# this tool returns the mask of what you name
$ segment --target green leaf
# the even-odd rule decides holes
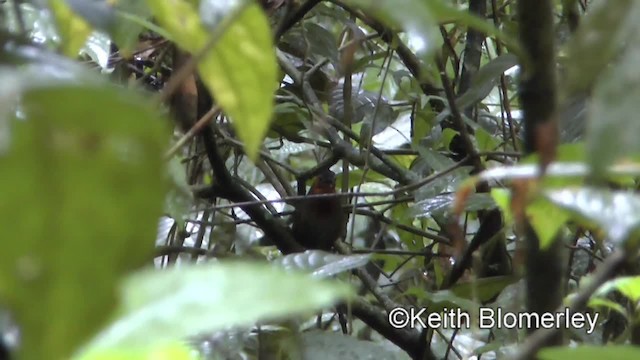
[[[76,0],[65,0],[66,3],[75,14],[84,20],[93,28],[97,30],[107,31],[114,26],[115,18],[114,10],[110,3],[106,1]]]
[[[271,28],[263,12],[258,5],[254,4],[247,7],[229,27],[211,54],[204,59],[199,68],[204,82],[214,94],[216,99],[231,118],[240,138],[244,143],[244,149],[250,159],[256,159],[263,140],[269,128],[273,110],[273,94],[276,88],[278,67],[276,63]]]
[[[387,26],[393,29],[401,28],[410,35],[422,40],[424,47],[420,50],[424,52],[429,52],[435,42],[437,25],[433,19],[431,9],[429,4],[420,0],[405,0],[387,1],[365,0],[349,0],[344,2],[356,6],[363,10],[367,14],[371,14]]]
[[[637,138],[636,134],[640,133],[640,122],[635,121],[638,106],[637,100],[640,96],[640,79],[637,75],[637,65],[640,61],[640,49],[637,45],[629,48],[617,65],[610,67],[606,73],[600,79],[594,91],[591,103],[590,114],[586,139],[588,158],[592,175],[601,178],[604,174],[604,170],[609,164],[625,160],[629,160],[640,155],[640,143]],[[615,147],[610,143],[615,139]]]
[[[492,151],[497,148],[498,148],[499,144],[497,138],[488,133],[487,131],[480,127],[476,129],[475,135],[476,141],[478,145],[478,150],[483,151]]]
[[[339,56],[338,52],[337,41],[333,33],[316,23],[308,21],[303,23],[304,38],[308,39],[309,49],[309,55],[313,55],[316,59],[320,60],[323,58],[329,59],[334,66],[339,66]]]
[[[151,270],[133,275],[122,287],[122,317],[95,339],[91,346],[93,350],[102,348],[148,346],[179,339],[206,331],[214,331],[233,327],[250,326],[258,322],[313,312],[333,304],[339,300],[352,295],[352,291],[347,285],[314,278],[306,274],[288,272],[274,265],[236,262],[194,265],[168,269],[160,272]]]
[[[426,298],[430,301],[429,312],[436,312],[445,309],[450,309],[459,308],[464,311],[475,312],[479,309],[479,304],[469,299],[457,295],[451,290],[441,290],[436,292],[426,294]]]
[[[349,187],[355,187],[361,184],[369,182],[374,182],[385,183],[388,179],[384,176],[380,174],[373,171],[367,171],[364,179],[363,180],[364,171],[360,169],[356,169],[354,170],[350,170],[348,174],[348,181]],[[336,184],[340,185],[345,172],[341,172],[336,175]]]
[[[165,212],[177,222],[179,228],[183,228],[185,219],[188,216],[193,204],[193,194],[190,189],[187,180],[185,167],[177,157],[172,157],[169,161],[167,170],[171,185],[166,197],[164,206]]]
[[[585,151],[585,146],[584,142],[579,142],[575,143],[560,144],[557,148],[557,154],[555,158],[557,162],[583,162],[586,160]],[[539,157],[538,153],[532,153],[528,155],[521,158],[519,164],[539,164]]]
[[[181,341],[177,342],[171,342],[157,346],[126,349],[112,349],[100,350],[77,357],[77,360],[193,360],[192,350],[188,345]]]
[[[146,4],[145,0],[120,0],[115,5],[115,22],[114,26],[110,28],[110,35],[113,41],[118,45],[118,49],[122,55],[127,58],[132,55],[138,42],[138,37],[145,27],[147,28],[154,27],[152,30],[158,30],[153,26],[147,26],[153,23],[145,19],[150,18],[150,11]],[[163,37],[165,34],[159,33]]]
[[[448,170],[449,172],[426,186],[421,187],[417,192],[415,197],[417,201],[431,198],[443,192],[449,192],[453,191],[463,182],[468,178],[471,168],[467,166],[459,167],[454,170],[450,170],[455,164],[453,160],[434,150],[426,147],[419,146],[417,150],[420,155],[419,161],[424,162],[426,169],[430,171],[437,172]]]
[[[564,209],[559,208],[542,197],[538,197],[526,207],[526,214],[532,227],[538,236],[540,248],[544,250],[548,248],[552,243],[558,232],[567,221],[569,220],[570,216]]]
[[[458,297],[469,299],[473,299],[477,296],[477,300],[483,303],[495,298],[505,287],[518,281],[518,278],[514,276],[496,276],[494,277],[482,278],[475,280],[456,284],[451,290]]]
[[[640,224],[640,196],[622,191],[615,191],[584,187],[572,189],[552,190],[546,193],[547,198],[554,203],[589,221],[596,224],[605,231],[610,240],[619,244],[624,243],[631,235],[637,231]]]
[[[55,19],[56,27],[62,40],[62,47],[64,54],[72,58],[76,57],[82,47],[90,34],[92,30],[89,24],[72,10],[66,2],[65,0],[48,0],[48,4],[51,9]]]
[[[240,6],[230,10],[222,24],[216,27],[213,37],[219,37],[213,48],[203,57],[198,67],[202,80],[226,113],[232,120],[239,137],[244,143],[244,149],[250,159],[256,160],[263,140],[269,128],[274,106],[273,95],[278,79],[271,27],[263,12],[257,4],[251,2],[250,5]],[[209,32],[201,22],[195,10],[188,2],[178,0],[170,2],[148,0],[147,3],[158,20],[184,49],[194,54],[201,52],[209,41]]]
[[[308,112],[306,112],[299,106],[291,102],[286,102],[277,104],[274,109],[274,116],[271,127],[271,131],[266,135],[270,138],[276,138],[278,139],[283,136],[289,139],[296,139],[299,131],[305,129],[304,122],[309,116]]]
[[[513,54],[504,54],[494,59],[479,69],[477,73],[474,75],[470,89],[463,94],[456,100],[456,104],[462,109],[466,108],[473,105],[482,100],[489,95],[495,86],[499,78],[505,71],[514,66],[518,65],[518,58]]]
[[[619,304],[613,301],[603,298],[597,298],[591,297],[593,298],[589,299],[588,306],[593,309],[598,310],[604,307],[604,308],[612,310],[617,312],[622,315],[626,317],[627,316],[627,312],[625,308]]]
[[[442,138],[441,142],[443,147],[448,149],[451,143],[451,142],[456,135],[459,135],[459,132],[449,128],[445,128],[442,133]],[[444,110],[447,111],[449,110]]]
[[[111,41],[108,36],[98,32],[93,32],[89,37],[83,47],[79,53],[80,56],[85,55],[89,57],[93,61],[100,66],[101,69],[107,69],[109,65],[109,58],[111,54]]]
[[[617,290],[626,297],[633,303],[637,303],[640,299],[640,276],[633,276],[631,277],[623,277],[608,281],[599,288],[595,294],[595,295],[605,297],[609,292]]]
[[[523,55],[517,39],[512,37],[507,33],[500,30],[492,23],[484,19],[470,13],[466,10],[462,10],[452,6],[444,1],[438,0],[428,2],[429,10],[439,23],[456,22],[468,26],[497,39],[503,42],[511,52],[516,55]]]
[[[635,360],[640,358],[640,350],[638,347],[621,345],[608,345],[606,346],[580,346],[571,348],[569,347],[555,347],[543,349],[537,354],[537,357],[542,360],[563,360],[570,359],[593,360],[611,359],[628,360]]]
[[[24,334],[20,357],[25,359],[66,358],[78,344],[90,337],[109,317],[115,302],[114,288],[121,275],[141,265],[152,257],[157,218],[161,215],[162,201],[164,190],[161,153],[168,140],[165,121],[138,96],[110,86],[50,84],[37,86],[31,83],[24,83],[25,90],[21,93],[21,120],[11,121],[10,143],[0,151],[0,168],[4,169],[0,185],[5,191],[0,202],[0,227],[12,231],[0,254],[0,298],[15,314]]]
[[[566,54],[566,81],[562,82],[566,85],[568,97],[577,93],[588,92],[603,72],[628,41],[627,36],[636,28],[637,20],[640,10],[640,4],[632,0],[620,0],[613,2],[595,2],[582,21],[581,25],[567,45]]]
[[[436,115],[434,111],[425,107],[425,108],[416,110],[414,121],[412,122],[413,126],[412,147],[419,147],[421,142],[431,131],[433,127],[433,121]]]
[[[552,244],[553,240],[561,228],[571,217],[569,213],[553,204],[544,198],[538,197],[531,203],[527,207],[525,211],[528,219],[539,238],[541,248],[545,249]],[[511,192],[506,189],[491,189],[491,196],[503,213],[507,224],[513,223],[513,215],[511,209]]]
[[[491,191],[491,196],[502,212],[506,224],[513,224],[513,216],[510,203],[511,201],[511,193],[508,189],[492,188]]]

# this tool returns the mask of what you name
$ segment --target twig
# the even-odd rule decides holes
[[[217,105],[212,108],[195,123],[184,136],[181,137],[164,156],[165,160],[168,160],[172,157],[190,140],[195,136],[213,119],[219,114],[221,110],[220,106]]]
[[[287,16],[279,25],[276,31],[275,35],[276,43],[280,38],[280,37],[290,29],[298,22],[303,19],[305,15],[313,9],[321,0],[308,0],[291,14],[291,16]]]

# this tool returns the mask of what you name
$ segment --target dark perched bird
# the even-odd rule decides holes
[[[330,251],[338,238],[344,237],[346,230],[346,222],[347,218],[342,209],[342,202],[340,197],[331,197],[313,198],[302,200],[295,204],[295,210],[293,214],[293,224],[292,229],[295,240],[306,248]],[[336,183],[335,174],[329,170],[325,170],[317,176],[307,195],[331,194],[335,194],[335,187]]]

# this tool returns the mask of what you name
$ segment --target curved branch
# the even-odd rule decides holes
[[[234,179],[226,167],[224,161],[221,157],[211,128],[205,128],[201,135],[205,146],[206,152],[212,167],[216,184],[216,188],[222,197],[235,202],[249,202],[256,199]],[[276,218],[261,205],[247,205],[240,206],[251,218],[275,244],[280,251],[285,254],[304,251],[304,248],[295,241],[289,229],[281,220]]]

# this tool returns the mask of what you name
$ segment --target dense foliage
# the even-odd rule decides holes
[[[640,171],[639,78],[640,2],[629,0],[427,0],[243,0],[101,1],[84,0],[4,1],[0,1],[0,220],[4,241],[0,257],[0,358],[27,359],[186,359],[195,356],[214,359],[380,359],[544,358],[640,358],[640,198],[637,194]],[[318,196],[340,201],[349,225],[331,251],[304,249],[304,229],[289,230],[313,179],[330,168],[337,176],[338,193]],[[478,314],[499,311],[512,314],[562,313],[564,317],[595,319],[591,326],[482,325]],[[453,313],[470,314],[470,325],[391,326],[394,309],[420,312],[422,321]],[[305,240],[314,239],[331,223],[320,223]]]

